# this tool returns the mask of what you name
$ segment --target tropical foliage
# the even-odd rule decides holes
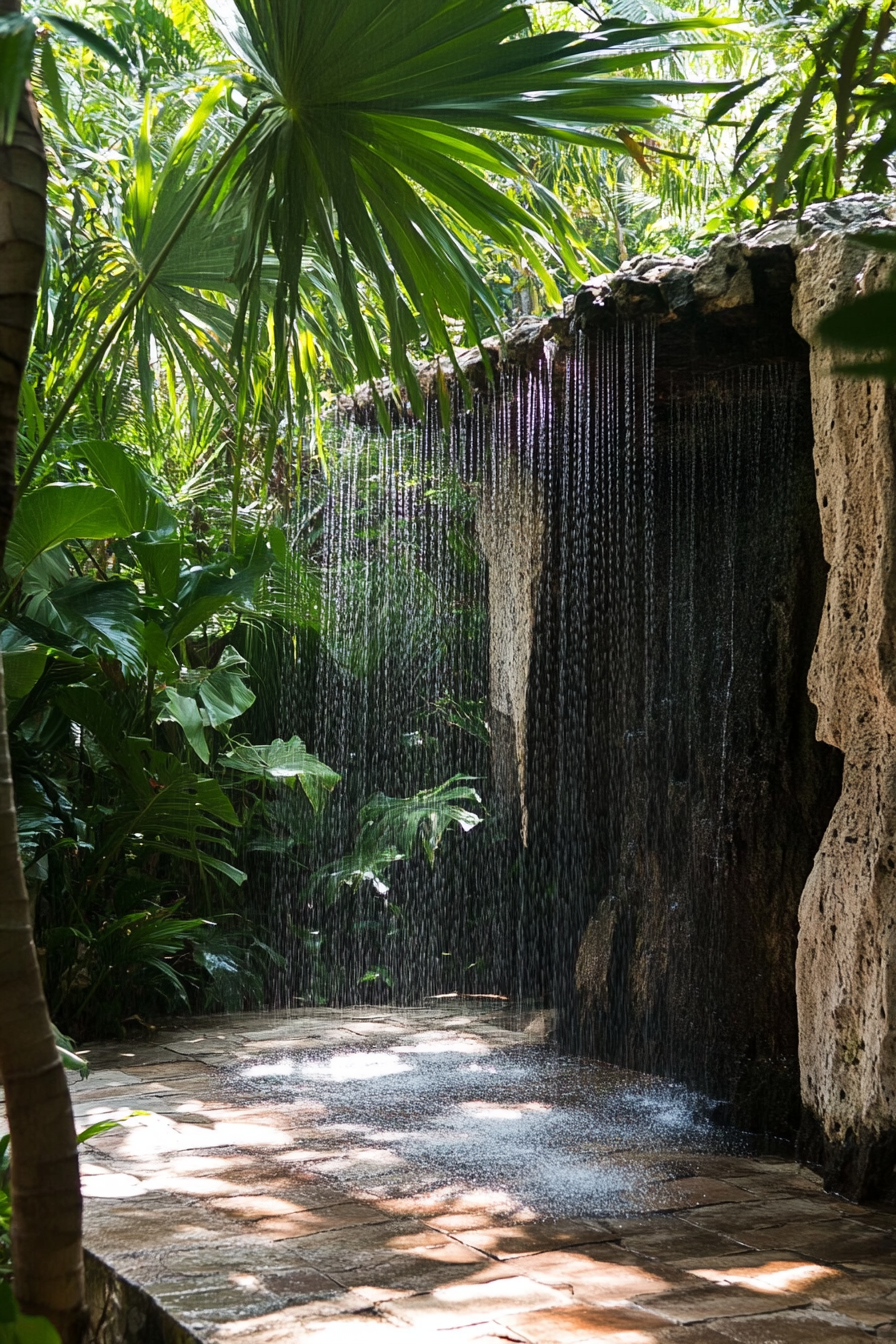
[[[591,5],[423,2],[410,26],[402,5],[353,0],[337,23],[325,0],[217,0],[208,7],[142,3],[126,9],[110,3],[4,20],[5,119],[31,63],[51,156],[50,256],[20,428],[22,497],[6,551],[2,633],[23,848],[53,1012],[73,1030],[114,1030],[123,1020],[182,1005],[236,1004],[257,993],[276,955],[257,927],[258,899],[246,867],[289,860],[297,880],[328,892],[387,889],[392,863],[435,852],[445,827],[478,821],[473,783],[421,779],[404,799],[360,799],[355,833],[325,824],[333,854],[315,834],[338,776],[294,735],[282,740],[265,666],[281,663],[294,631],[314,655],[325,624],[315,546],[331,451],[323,419],[339,388],[392,371],[415,393],[413,358],[478,340],[523,312],[552,303],[589,270],[644,247],[697,247],[706,231],[854,188],[887,185],[895,73],[889,4],[753,6],[750,27],[634,0],[600,15]],[[386,621],[370,645],[332,653],[368,676],[395,637]],[[440,718],[487,737],[476,703],[460,708],[446,697]],[[277,801],[297,788],[307,814]],[[394,583],[380,605],[401,601]]]
[[[29,292],[37,292],[44,238],[42,141],[25,89],[29,75],[40,110],[49,169],[47,255],[28,376],[18,393],[33,313],[0,266],[0,534],[11,524],[0,583],[0,631],[25,887],[7,882],[36,1001],[41,1000],[27,917],[29,901],[47,997],[59,1025],[79,1036],[145,1027],[157,1012],[239,1006],[288,994],[313,1002],[389,994],[413,948],[403,932],[408,901],[429,897],[462,848],[490,861],[513,861],[478,771],[489,740],[480,685],[419,687],[440,629],[434,627],[436,580],[408,535],[350,571],[335,605],[363,590],[364,622],[335,618],[320,538],[340,452],[332,411],[340,390],[368,381],[380,417],[422,409],[415,361],[480,343],[520,315],[547,307],[589,273],[638,251],[698,249],[708,234],[855,190],[890,188],[896,147],[896,57],[890,1],[763,0],[743,16],[706,14],[700,2],[485,0],[64,0],[58,8],[0,14],[0,244],[28,249]],[[404,678],[414,721],[367,724],[368,771],[314,740],[314,700],[322,684],[345,694],[369,677]],[[854,372],[896,375],[894,293],[882,292],[829,319],[829,337],[857,354]],[[378,535],[358,501],[393,507],[401,463],[364,475],[356,458],[346,522],[365,556]],[[459,576],[478,566],[469,499],[420,478],[419,497],[445,518]],[[57,1276],[80,1272],[72,1119],[61,1105],[50,1128],[70,1216]],[[46,1204],[38,1142],[20,1128],[18,1218],[36,1228]],[[482,970],[470,949],[484,918],[466,899],[463,934],[440,953],[456,986]],[[0,1281],[0,1339],[53,1339],[53,1326],[22,1314]],[[459,639],[481,641],[486,621],[472,583],[447,602]],[[66,1335],[74,1310],[52,1307],[43,1266],[20,1260],[15,1276]],[[413,634],[401,648],[409,575],[423,594]],[[11,1212],[0,1145],[0,1256]],[[21,204],[21,147],[29,154],[30,205]],[[892,251],[890,237],[866,239],[869,249]],[[408,405],[386,406],[400,384]],[[41,1045],[56,1052],[47,1018]]]

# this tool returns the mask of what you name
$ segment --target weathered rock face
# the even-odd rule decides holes
[[[492,748],[492,770],[498,798],[507,813],[516,813],[523,844],[528,840],[527,771],[527,707],[537,596],[542,573],[544,518],[535,483],[518,456],[506,459],[490,486],[483,491],[477,517],[477,531],[489,571],[490,672],[490,708],[489,725]]]
[[[807,348],[788,328],[763,336],[762,310],[742,311],[734,328],[715,316],[725,308],[656,330],[655,364],[638,332],[612,328],[585,340],[573,355],[546,491],[544,569],[535,632],[528,717],[530,840],[540,896],[540,945],[551,948],[549,990],[558,1009],[558,1034],[565,1048],[691,1083],[713,1096],[717,1116],[747,1129],[796,1133],[800,1112],[794,972],[798,901],[839,790],[838,753],[817,741],[806,681],[824,595],[825,570],[814,487]]]
[[[587,284],[551,319],[528,318],[485,352],[496,377],[490,384],[479,352],[465,352],[459,363],[473,387],[499,403],[512,401],[532,374],[546,381],[554,411],[543,462],[567,465],[552,481],[508,465],[479,521],[490,569],[492,728],[498,790],[518,803],[536,874],[526,918],[534,970],[526,985],[554,992],[564,1044],[700,1084],[727,1100],[734,1123],[775,1126],[788,1109],[788,1078],[795,1079],[798,1009],[803,1155],[823,1166],[828,1187],[852,1197],[896,1197],[896,388],[838,377],[814,338],[817,321],[832,306],[884,281],[884,263],[855,240],[868,227],[896,226],[896,206],[869,195],[811,207],[802,218],[719,239],[702,258],[643,256]],[[652,464],[663,464],[649,508],[631,502],[644,486],[645,421],[617,438],[611,467],[595,418],[633,384],[605,352],[634,329],[654,338]],[[793,394],[739,437],[730,426],[756,399],[748,384],[754,370],[777,370]],[[662,693],[639,691],[656,650],[657,612],[680,622],[682,602],[691,612],[661,655],[675,671]],[[781,531],[777,416],[785,401],[795,415],[787,480],[793,506]],[[756,485],[726,518],[711,490],[749,459]],[[721,408],[717,443],[681,434],[681,426],[700,404]],[[452,376],[444,360],[420,371],[425,392]],[[706,499],[688,515],[681,502],[704,480]],[[372,401],[346,402],[346,413],[371,419]],[[581,377],[582,358],[605,362]],[[571,556],[584,580],[570,586]]]
[[[830,371],[837,356],[814,343],[814,327],[824,312],[885,279],[884,263],[842,233],[828,233],[799,255],[794,323],[811,344],[817,492],[829,572],[824,610],[809,679],[810,694],[819,711],[818,736],[845,753],[843,790],[823,840],[801,902],[797,978],[803,1099],[807,1114],[803,1132],[803,1154],[823,1164],[827,1187],[853,1198],[896,1197],[896,463],[896,391],[877,381],[846,380]]]

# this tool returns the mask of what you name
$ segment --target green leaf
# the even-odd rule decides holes
[[[173,679],[178,676],[178,665],[169,647],[167,637],[159,625],[152,621],[148,621],[145,626],[144,633],[144,647],[148,665],[154,667],[166,677]]]
[[[706,116],[706,125],[713,125],[719,122],[724,116],[772,78],[772,75],[764,75],[752,81],[741,84],[736,88],[725,93],[715,100]]]
[[[204,729],[204,724],[199,706],[195,698],[189,695],[183,695],[173,688],[167,688],[163,695],[169,716],[180,724],[191,747],[205,764],[209,764],[210,752]]]
[[[18,1314],[18,1310],[11,1286],[6,1280],[0,1280],[0,1326],[5,1326],[16,1321]]]
[[[827,315],[819,324],[818,333],[825,343],[838,345],[855,351],[896,352],[896,291],[888,289],[865,295]]]
[[[88,1141],[92,1138],[120,1127],[121,1120],[107,1120],[94,1123],[78,1133],[76,1136],[76,1143],[81,1144]],[[145,1112],[133,1112],[130,1114],[145,1114]]]
[[[211,726],[217,728],[229,723],[247,711],[255,702],[256,697],[237,673],[216,669],[207,679],[200,683],[198,695],[207,712]]]
[[[106,38],[88,26],[67,16],[44,10],[38,10],[41,22],[52,26],[55,30],[71,40],[84,46],[111,64],[117,65],[127,73],[130,73],[130,65],[125,54]]]
[[[40,63],[41,75],[50,105],[57,119],[63,127],[68,124],[68,116],[64,98],[55,56],[52,45],[48,40],[44,40],[41,45]]]
[[[475,341],[484,320],[499,325],[501,306],[475,266],[468,240],[483,234],[526,263],[551,295],[557,295],[552,270],[562,264],[573,278],[586,278],[584,248],[569,213],[497,136],[535,137],[622,149],[614,128],[646,126],[668,111],[656,94],[686,92],[695,86],[686,80],[645,77],[639,72],[670,55],[672,33],[718,30],[722,23],[709,15],[644,24],[612,19],[593,34],[565,31],[532,34],[528,5],[500,0],[417,0],[412,4],[359,0],[335,6],[328,0],[214,0],[208,8],[225,42],[249,69],[263,99],[257,106],[261,124],[237,169],[233,186],[246,211],[235,274],[246,294],[259,294],[268,243],[277,255],[276,309],[298,318],[305,261],[311,251],[319,254],[330,273],[361,381],[381,377],[384,351],[365,309],[367,276],[377,290],[387,325],[391,364],[419,412],[419,393],[407,351],[423,331],[441,349],[451,349],[444,317],[457,317]],[[729,90],[730,81],[699,88]]]
[[[0,1344],[60,1344],[60,1336],[52,1325],[44,1318],[21,1315],[10,1284],[7,1280],[0,1280]]]
[[[141,675],[145,668],[143,637],[144,627],[139,615],[139,594],[134,584],[127,580],[111,579],[104,582],[86,577],[71,580],[50,594],[44,605],[55,612],[61,629],[93,652],[118,659],[126,671],[133,675]]]
[[[8,144],[12,142],[21,100],[31,69],[36,33],[34,20],[19,13],[0,14],[0,144]]]
[[[241,745],[219,757],[220,766],[277,784],[297,779],[316,813],[320,810],[327,794],[336,786],[340,777],[314,755],[308,753],[303,742],[296,736],[287,741],[279,739],[268,745]]]
[[[51,1323],[45,1318],[19,1315],[15,1327],[5,1327],[14,1330],[13,1338],[16,1344],[60,1344],[60,1336]],[[0,1344],[2,1344],[2,1334],[0,1334]]]
[[[19,569],[26,569],[39,554],[72,539],[103,539],[126,535],[130,530],[117,498],[111,490],[84,484],[50,484],[33,490],[26,494],[18,506],[10,531],[7,550]]]
[[[286,565],[288,560],[289,548],[286,535],[282,528],[276,527],[271,527],[268,532],[268,538],[269,544],[278,562],[282,565]]]
[[[48,655],[48,648],[34,644],[24,643],[18,648],[4,649],[2,654],[5,691],[7,702],[24,698],[38,682],[45,668]]]
[[[96,480],[115,494],[129,533],[154,532],[164,534],[173,532],[176,527],[176,519],[157,488],[144,470],[137,465],[123,448],[114,442],[90,439],[76,444],[75,453],[86,459]]]
[[[151,540],[132,540],[130,544],[140,564],[144,579],[148,590],[167,600],[172,600],[176,595],[180,573],[181,547],[178,541],[158,538]]]

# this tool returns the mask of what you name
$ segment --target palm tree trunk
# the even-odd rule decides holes
[[[69,1092],[49,1018],[33,938],[28,897],[18,848],[16,811],[7,732],[2,667],[0,663],[0,1066],[11,1138],[13,1226],[12,1231],[14,1289],[23,1313],[49,1317],[67,1344],[83,1339],[86,1318],[81,1234],[81,1204],[76,1139]],[[44,257],[47,171],[39,119],[30,88],[25,88],[11,145],[0,145],[0,561],[14,511],[18,398],[29,350]],[[0,0],[0,14],[18,10],[17,0]]]

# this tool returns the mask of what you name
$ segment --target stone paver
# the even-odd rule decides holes
[[[156,1297],[170,1313],[210,1344],[408,1344],[516,1341],[520,1344],[848,1344],[896,1338],[896,1210],[849,1205],[823,1194],[816,1176],[780,1158],[667,1152],[625,1156],[641,1185],[637,1214],[552,1219],[501,1190],[431,1181],[390,1142],[389,1132],[360,1134],[357,1127],[327,1124],[326,1108],[305,1092],[264,1100],[234,1080],[234,1066],[267,1068],[283,1056],[334,1048],[402,1053],[457,1050],[482,1068],[491,1050],[525,1050],[543,1039],[545,1018],[450,1003],[425,1009],[319,1010],[200,1019],[156,1032],[152,1041],[92,1046],[92,1076],[71,1086],[79,1124],[145,1111],[85,1145],[82,1165],[88,1246]],[[594,1160],[602,1160],[613,1146],[594,1143]]]

